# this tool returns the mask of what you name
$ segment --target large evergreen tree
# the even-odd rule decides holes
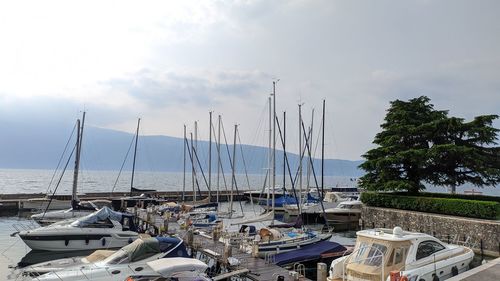
[[[405,190],[411,193],[416,193],[424,188],[423,181],[438,185],[449,185],[454,186],[468,182],[479,186],[496,184],[500,181],[499,148],[494,146],[498,130],[491,126],[492,122],[498,116],[492,115],[476,117],[472,122],[466,123],[461,118],[449,118],[446,111],[435,110],[428,97],[423,96],[407,101],[396,100],[391,102],[382,126],[382,132],[378,133],[373,142],[378,146],[362,156],[367,160],[359,166],[367,172],[361,179],[361,186],[371,190]]]
[[[476,186],[494,185],[499,183],[500,179],[500,147],[495,147],[496,143],[495,141],[499,130],[492,126],[493,120],[499,117],[496,115],[486,115],[476,117],[470,122],[466,122],[462,119],[453,117],[440,122],[433,136],[433,145],[429,151],[426,175],[428,175],[426,181],[435,185],[442,185],[452,187],[452,192],[455,192],[455,187],[468,182]]]

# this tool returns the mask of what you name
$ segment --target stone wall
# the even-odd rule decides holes
[[[363,206],[360,223],[363,228],[392,228],[396,226],[400,226],[405,230],[427,233],[436,237],[445,242],[454,243],[463,243],[465,242],[477,252],[483,251],[484,254],[497,257],[500,256],[500,221],[495,221],[460,217],[394,209],[373,207]]]

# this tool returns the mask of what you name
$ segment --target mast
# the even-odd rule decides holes
[[[284,111],[283,114],[283,194],[284,192],[283,196],[285,196],[286,176],[285,176],[286,174],[286,111]]]
[[[186,145],[187,147],[186,140],[186,126],[184,123],[184,130],[183,134],[184,138],[183,145],[183,186],[182,201],[185,202],[185,198],[186,180]]]
[[[218,161],[217,168],[217,202],[219,202],[220,184],[220,174],[221,162],[220,153],[221,135],[221,115],[218,115],[218,128],[217,147],[218,156],[217,161]]]
[[[191,155],[192,155],[191,159],[192,171],[192,175],[193,193],[193,203],[195,203],[197,198],[196,197],[195,181],[196,177],[196,173],[194,161],[194,154],[195,150],[193,142],[193,133],[190,133],[191,147],[191,151],[192,151]]]
[[[272,110],[271,106],[271,97],[268,98],[269,102],[269,138],[268,157],[268,168],[267,175],[268,173],[268,178],[270,178],[270,175],[271,171],[270,171],[272,164],[271,154],[272,136],[271,117],[272,119],[271,110]],[[266,204],[266,210],[269,211],[270,200],[271,184],[271,180],[269,180],[268,183],[268,188]]]
[[[79,169],[80,155],[81,141],[80,143],[81,134],[80,119],[77,119],[77,135],[75,147],[76,153],[75,158],[75,162],[73,178],[73,183],[72,194],[71,205],[74,210],[75,208],[76,210],[78,201],[77,194],[77,185]],[[84,115],[85,117],[85,111],[84,113],[83,117]]]
[[[138,138],[140,122],[140,120],[142,119],[138,118],[137,126],[136,130],[135,143],[133,161],[132,172],[131,183],[130,196],[132,196],[133,185],[134,179],[135,170],[136,158],[138,142]]]
[[[209,125],[209,152],[208,163],[208,194],[209,202],[211,202],[211,166],[212,162],[211,160],[212,152],[211,154],[212,140],[212,111],[210,111],[209,114],[210,118]]]
[[[236,146],[237,126],[239,125],[235,124],[234,133],[233,151],[232,160],[232,178],[231,187],[230,200],[230,204],[229,211],[230,217],[232,217],[233,205],[233,192],[235,184],[235,174]]]
[[[306,193],[309,194],[310,182],[310,178],[312,170],[313,160],[311,155],[309,155],[309,159],[307,169],[307,178]],[[309,142],[309,146],[312,147],[313,147],[313,134],[314,116],[314,112],[315,112],[314,108],[312,109],[311,124],[309,130],[309,138],[308,136]],[[307,199],[307,194],[306,197]]]
[[[275,135],[276,127],[276,95],[275,91],[276,81],[273,81],[273,127],[272,131],[273,135],[273,149],[272,158],[273,162],[272,171],[272,185],[273,189],[272,200],[272,209],[274,212],[275,206],[275,194],[274,189],[275,191],[276,177],[276,156],[275,158],[276,150],[276,133]],[[274,224],[274,215],[273,217],[272,224]]]
[[[299,106],[299,199],[298,197],[299,202],[299,206],[303,205],[302,204],[302,195],[301,197],[302,191],[302,163],[303,165],[302,156],[303,156],[302,151],[302,134],[301,129],[302,119],[302,115],[301,110],[302,104],[297,105]],[[300,207],[299,209],[299,214],[300,212]]]
[[[324,190],[324,146],[325,126],[325,100],[323,100],[322,120],[322,143],[321,162],[321,194],[320,198],[321,202],[323,200]]]

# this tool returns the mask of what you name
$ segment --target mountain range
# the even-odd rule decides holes
[[[67,164],[71,169],[73,165],[70,155],[74,146],[75,138],[70,125],[61,123],[41,124],[28,122],[3,120],[0,124],[0,168],[29,169],[54,169],[61,161],[60,168]],[[82,169],[97,170],[119,170],[122,165],[126,171],[132,169],[133,147],[134,134],[108,129],[86,126],[83,137],[81,164]],[[157,171],[182,172],[184,168],[184,158],[183,154],[184,142],[182,138],[166,136],[139,136],[136,169],[144,171]],[[237,145],[236,170],[239,174],[245,171],[249,173],[265,173],[268,161],[268,148],[250,145]],[[357,167],[363,161],[356,161],[333,159],[325,159],[325,176],[335,176],[358,177],[364,173]],[[197,148],[197,155],[201,166],[204,171],[208,171],[208,141],[198,141]],[[221,145],[221,156],[222,168],[226,173],[230,173],[231,167],[228,155],[232,154],[232,145]],[[296,173],[299,158],[297,154],[287,153],[288,160],[292,173]],[[283,152],[279,149],[276,153],[277,174],[283,172]],[[212,172],[216,171],[217,159],[216,145],[212,144]],[[320,175],[320,159],[313,160],[316,175]],[[186,170],[191,171],[191,161],[187,152],[186,161]],[[62,154],[66,145],[66,152]],[[308,160],[304,160],[305,166]]]

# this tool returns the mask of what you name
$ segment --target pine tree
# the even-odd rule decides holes
[[[492,127],[492,121],[499,116],[493,115],[478,116],[472,121],[467,123],[462,119],[448,116],[448,111],[435,110],[428,97],[423,96],[406,101],[397,100],[391,102],[382,126],[382,131],[376,135],[373,143],[378,146],[362,155],[367,160],[359,166],[367,172],[361,179],[361,186],[370,190],[405,190],[411,193],[416,193],[424,188],[423,181],[436,185],[456,186],[468,182],[478,186],[494,185],[500,182],[500,148],[494,146],[499,130]]]

